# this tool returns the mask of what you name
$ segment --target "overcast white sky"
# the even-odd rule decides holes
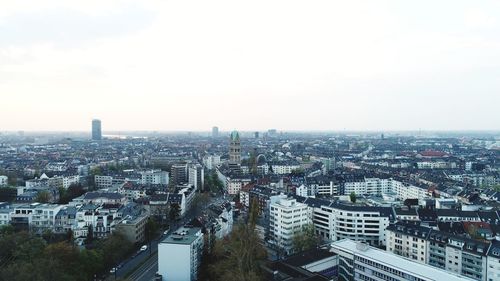
[[[292,1],[253,0],[249,1],[167,1],[22,1],[0,0],[0,130],[89,130],[92,117],[101,118],[104,130],[208,130],[215,124],[222,130],[250,130],[274,128],[282,130],[413,130],[500,129],[500,1],[372,1]]]

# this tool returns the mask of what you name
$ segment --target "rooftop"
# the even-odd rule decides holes
[[[197,227],[190,228],[186,227],[181,227],[172,233],[162,241],[160,242],[162,243],[173,244],[182,244],[189,245],[193,243],[201,234],[201,228]]]
[[[444,280],[451,281],[458,280],[456,281],[473,280],[463,276],[457,275],[431,266],[418,263],[394,254],[363,244],[363,247],[360,247],[360,243],[345,239],[332,243],[332,247],[340,249],[353,254],[359,256],[372,260],[391,268],[398,269],[402,271],[407,272],[424,280]]]

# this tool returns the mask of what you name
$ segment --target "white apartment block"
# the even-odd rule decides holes
[[[425,281],[435,281],[439,280],[454,281],[474,280],[427,265],[415,262],[385,251],[357,242],[346,239],[332,243],[332,251],[339,255],[338,281],[363,280],[375,281],[400,280]]]
[[[226,182],[225,187],[227,191],[227,193],[231,195],[235,195],[239,193],[242,187],[250,182],[250,179],[244,178],[234,178],[226,177]]]
[[[3,175],[0,175],[0,186],[7,186],[8,184],[8,177]]]
[[[303,198],[302,202],[312,208],[312,218],[317,234],[327,240],[334,241],[345,239],[368,243],[375,246],[381,246],[386,245],[386,235],[385,230],[391,222],[395,221],[395,217],[394,210],[390,207],[373,207],[343,204],[339,203],[311,198]]]
[[[489,250],[487,258],[487,281],[491,281],[500,280],[500,241],[492,241],[492,244]]]
[[[302,232],[304,226],[312,223],[308,204],[298,203],[296,199],[289,198],[285,195],[277,195],[270,198],[271,203],[270,206],[270,225],[271,241],[277,246],[283,249],[288,253],[293,252],[293,236]]]
[[[196,188],[194,189],[196,190],[203,190],[204,188],[204,171],[203,167],[199,164],[194,164],[196,165],[190,165],[188,169],[188,183]]]
[[[161,276],[163,281],[190,281],[197,280],[198,271],[201,260],[201,256],[203,251],[203,233],[201,232],[201,228],[189,228],[181,227],[158,244],[158,271]]]
[[[429,197],[427,189],[398,181],[391,178],[386,179],[374,178],[363,178],[359,179],[346,181],[343,185],[343,194],[347,195],[353,192],[357,194],[378,195],[390,193],[395,193],[399,200],[405,200],[409,198],[422,199]]]
[[[206,155],[205,157],[204,155],[203,162],[204,166],[209,170],[215,169],[217,166],[221,164],[221,160],[219,155]]]
[[[422,264],[428,264],[428,244],[427,242],[428,228],[424,228],[419,226],[402,226],[397,224],[389,226],[386,230],[386,234],[387,244],[386,251],[405,257]]]
[[[398,223],[387,227],[387,251],[412,260],[421,264],[425,264],[476,280],[486,281],[491,279],[487,269],[494,269],[498,263],[489,264],[488,259],[492,253],[491,248],[489,243],[482,241],[473,240],[468,238],[457,236],[444,232],[437,231],[427,227],[416,226],[411,224]],[[490,273],[494,275],[497,273]]]
[[[141,184],[162,185],[167,185],[169,180],[169,177],[168,172],[160,170],[147,170],[149,171],[144,171],[140,172],[141,178]]]

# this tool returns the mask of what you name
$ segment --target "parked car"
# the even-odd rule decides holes
[[[113,267],[110,271],[110,273],[114,274],[116,272],[117,268],[115,267]]]
[[[140,249],[140,251],[144,251],[147,250],[148,246],[147,248],[147,245],[143,245]]]

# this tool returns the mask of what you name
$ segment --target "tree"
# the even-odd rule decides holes
[[[92,225],[88,225],[87,230],[87,234],[85,243],[88,244],[92,243],[94,236],[93,231],[93,227]]]
[[[157,234],[159,227],[157,223],[151,218],[148,218],[148,219],[145,225],[145,234],[146,240],[149,244],[149,249],[151,255],[151,242],[153,239]]]
[[[303,227],[301,231],[295,234],[292,240],[293,242],[293,248],[294,252],[300,252],[310,250],[315,248],[320,244],[321,240],[319,236],[315,233],[315,229],[313,225],[309,224],[304,226]]]
[[[50,200],[51,196],[49,192],[45,190],[41,190],[43,191],[38,192],[36,196],[35,201],[41,203],[48,203]]]
[[[225,280],[248,281],[253,281],[262,280],[262,274],[260,266],[266,259],[267,254],[260,241],[254,227],[249,224],[240,224],[235,227],[229,238],[216,242],[212,259],[209,259],[215,262],[209,266],[210,276],[210,280]]]
[[[351,192],[350,195],[350,200],[352,203],[356,203],[357,197],[356,199],[356,194],[355,192]]]
[[[174,203],[172,204],[171,204],[169,212],[169,217],[171,221],[176,221],[180,217],[181,209],[179,205],[180,204]]]

